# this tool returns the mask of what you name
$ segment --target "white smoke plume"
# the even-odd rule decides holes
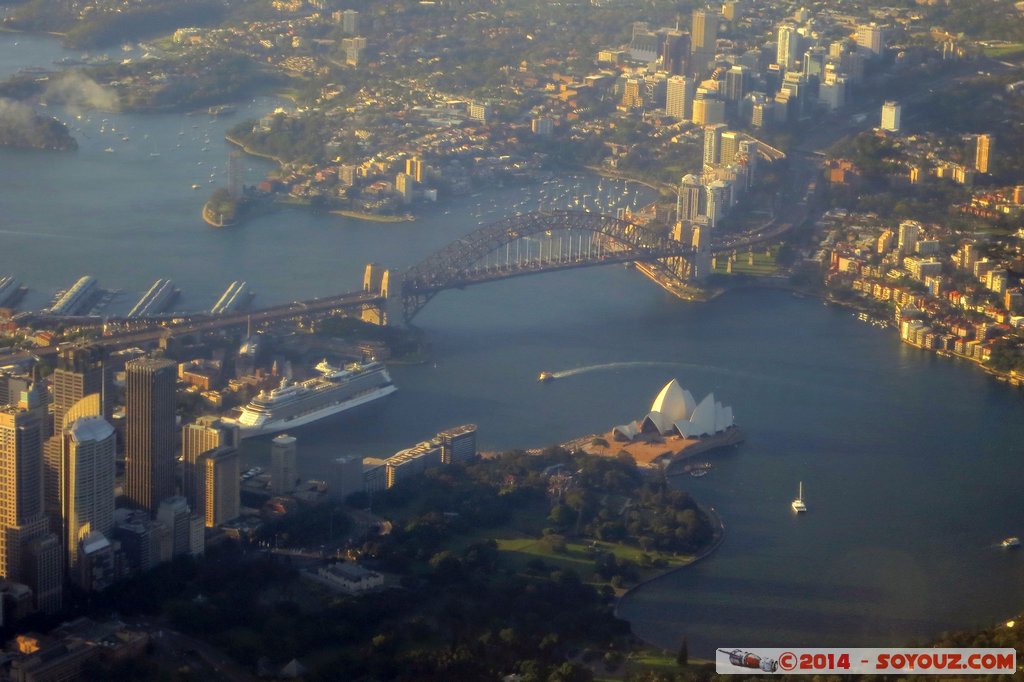
[[[116,94],[102,86],[87,76],[77,71],[71,71],[65,73],[49,84],[43,96],[44,101],[64,104],[73,115],[80,112],[95,109],[110,112],[118,110],[119,104]]]

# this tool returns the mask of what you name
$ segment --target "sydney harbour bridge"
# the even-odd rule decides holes
[[[774,240],[787,230],[790,224],[772,225],[759,230],[711,239],[699,234],[698,228],[674,238],[621,218],[584,211],[553,210],[515,215],[485,226],[445,246],[404,272],[388,270],[378,264],[367,264],[361,290],[269,307],[250,312],[221,315],[195,314],[170,320],[133,321],[134,327],[106,335],[97,342],[111,349],[156,340],[170,334],[192,334],[241,325],[310,316],[337,310],[357,310],[367,320],[379,323],[410,322],[423,307],[440,292],[519,276],[618,263],[638,263],[647,275],[672,292],[695,291],[694,282],[708,273],[712,256]],[[61,318],[38,316],[41,322],[96,324],[97,318]],[[54,355],[59,349],[53,347],[36,350],[35,356]],[[108,317],[103,321],[127,328],[126,321]]]

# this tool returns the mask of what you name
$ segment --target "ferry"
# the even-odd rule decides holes
[[[397,391],[383,363],[374,361],[364,364],[352,363],[342,368],[336,367],[323,360],[315,368],[321,375],[293,385],[287,378],[282,380],[279,387],[268,391],[261,391],[242,411],[237,419],[227,420],[238,425],[242,438],[265,435],[306,425],[380,399]]]
[[[538,382],[548,382],[552,381],[556,378],[552,372],[548,371],[541,371],[538,377]]]
[[[1008,549],[1015,548],[1019,548],[1021,543],[1019,538],[1015,536],[1011,536],[1013,537],[1008,537],[1001,541],[1001,547]]]

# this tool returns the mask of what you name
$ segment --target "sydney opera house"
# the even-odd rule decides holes
[[[710,436],[735,426],[732,408],[715,401],[713,394],[708,394],[704,399],[697,403],[689,391],[681,387],[677,380],[673,378],[660,392],[654,401],[648,414],[640,421],[614,427],[612,434],[613,438],[620,441],[633,441],[647,434],[665,436],[678,436],[688,439],[692,439]]]

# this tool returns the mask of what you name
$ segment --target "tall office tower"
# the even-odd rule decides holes
[[[109,420],[111,416],[112,394],[112,375],[106,370],[103,350],[97,347],[67,348],[60,353],[57,366],[53,373],[51,385],[52,395],[52,410],[54,421],[54,433],[59,434],[65,412],[83,397],[90,394],[100,394],[102,415]]]
[[[125,376],[126,398],[126,427],[125,494],[134,506],[155,512],[163,499],[175,494],[175,457],[174,444],[176,385],[176,364],[170,360],[140,358],[127,363]]]
[[[28,390],[32,383],[32,378],[26,375],[13,374],[4,372],[0,374],[0,406],[11,404],[17,404],[22,391]]]
[[[857,26],[856,40],[858,47],[875,55],[880,55],[884,49],[885,35],[885,29],[873,22],[869,24],[861,25]]]
[[[901,124],[901,106],[898,102],[889,100],[884,102],[881,111],[881,129],[892,132],[899,132]]]
[[[349,9],[342,12],[342,31],[348,35],[357,35],[359,32],[359,12],[354,10]]]
[[[271,446],[271,492],[276,495],[284,494],[290,492],[295,488],[295,484],[298,477],[296,466],[297,441],[294,437],[283,434],[273,438]]]
[[[169,529],[170,541],[170,550],[168,558],[165,546],[164,556],[169,559],[178,556],[189,554],[191,545],[191,511],[184,497],[180,496],[171,496],[161,500],[158,506],[156,516],[158,521]]]
[[[695,84],[693,79],[685,76],[675,75],[668,79],[666,87],[666,114],[680,120],[690,120],[692,115]]]
[[[796,28],[790,25],[783,25],[778,29],[777,52],[776,62],[788,72],[797,68],[800,51],[800,42],[801,38]]]
[[[201,416],[195,422],[182,428],[182,494],[188,502],[190,507],[198,512],[203,510],[202,500],[206,487],[202,477],[203,473],[200,467],[199,460],[202,455],[222,447],[237,448],[240,441],[239,429],[237,425],[228,423],[217,417],[209,416]]]
[[[725,101],[712,96],[697,93],[694,100],[692,122],[698,125],[712,125],[725,123]]]
[[[203,470],[202,478],[204,489],[200,507],[195,510],[204,517],[206,527],[213,528],[238,518],[240,511],[240,467],[238,450],[234,447],[220,447],[203,455],[200,459],[200,465]]]
[[[976,143],[975,168],[982,173],[989,173],[990,161],[994,139],[991,134],[982,134],[977,137]]]
[[[33,541],[51,537],[43,510],[42,469],[42,433],[39,415],[9,406],[0,409],[0,480],[5,481],[3,493],[0,497],[0,577],[27,584],[34,589],[37,607],[47,609],[53,606],[52,594],[54,585],[60,585],[61,577],[59,542],[54,562],[52,547],[55,540],[47,540],[38,547],[38,554],[33,553]],[[59,609],[59,593],[56,604]]]
[[[723,95],[730,109],[731,114],[737,113],[739,105],[750,88],[751,76],[750,68],[740,65],[734,65],[725,73],[725,78]]]
[[[23,558],[22,582],[32,587],[36,607],[39,611],[49,614],[57,613],[61,609],[64,578],[61,543],[55,534],[46,532],[27,540],[24,545]]]
[[[722,15],[727,21],[734,22],[742,18],[743,10],[741,0],[726,0],[722,6]]]
[[[690,51],[690,34],[676,29],[665,29],[659,52],[659,68],[669,74],[679,75],[686,72],[688,59]]]
[[[834,111],[844,106],[846,102],[846,87],[847,81],[844,76],[838,76],[828,80],[819,87],[818,102],[825,105],[830,111]]]
[[[92,393],[83,397],[64,411],[60,422],[55,422],[54,427],[55,435],[45,440],[43,452],[43,508],[48,520],[49,530],[59,538],[65,551],[67,537],[64,506],[67,466],[68,443],[66,437],[66,432],[72,423],[84,417],[100,417],[102,413],[102,401],[99,393]]]
[[[900,223],[898,233],[898,250],[903,255],[909,255],[914,253],[919,235],[919,224],[913,221],[904,221]]]
[[[704,129],[703,164],[705,167],[717,165],[721,159],[721,147],[722,135],[728,127],[724,124],[707,125]]]
[[[693,59],[691,66],[691,71],[704,72],[717,53],[717,42],[719,14],[708,9],[695,9],[692,15],[691,42],[691,52]]]
[[[699,217],[705,213],[706,199],[704,189],[698,177],[691,173],[682,177],[678,190],[677,199],[677,221],[695,222]]]
[[[92,533],[101,533],[108,539],[112,537],[115,500],[116,435],[112,426],[102,416],[85,416],[70,422],[62,435],[64,442],[64,458],[62,470],[62,506],[64,525],[64,546],[68,573],[74,577],[79,564],[80,542]]]
[[[806,50],[803,55],[802,71],[806,77],[817,77],[820,83],[824,78],[825,66],[827,58],[825,48],[819,46],[815,46]]]

